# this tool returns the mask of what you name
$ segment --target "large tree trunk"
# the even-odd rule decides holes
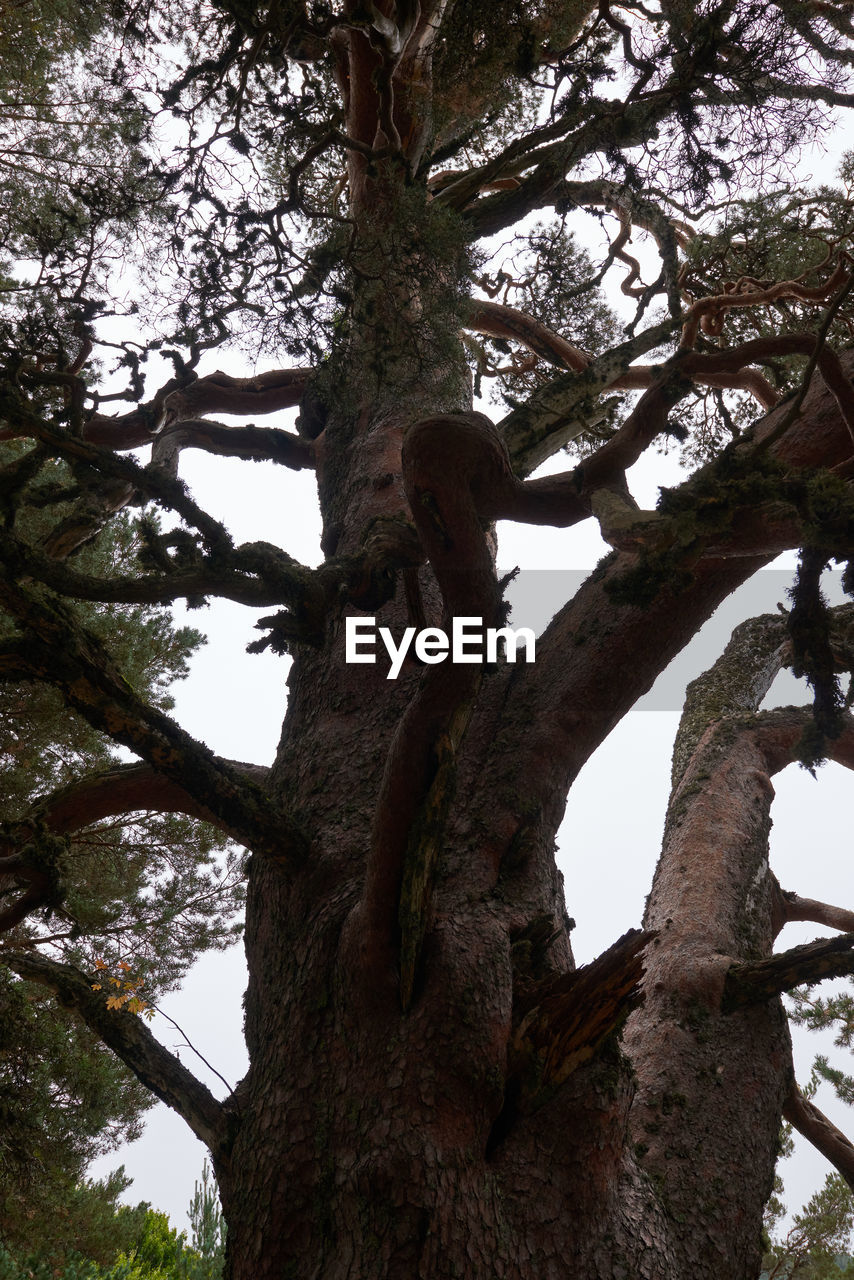
[[[661,635],[660,614],[674,603],[619,610],[635,656],[632,679],[606,681],[615,659],[596,644],[561,648],[579,689],[596,690],[597,715],[578,710],[552,718],[537,702],[550,694],[504,664],[485,675],[467,732],[453,755],[452,797],[441,812],[438,868],[410,998],[401,1000],[401,857],[382,859],[384,845],[418,828],[440,767],[437,751],[447,718],[426,724],[410,710],[421,701],[428,717],[449,691],[449,715],[472,694],[449,670],[406,664],[397,682],[386,678],[387,664],[347,665],[342,620],[336,616],[319,648],[300,645],[290,677],[290,703],[272,784],[309,836],[310,861],[299,874],[269,857],[252,858],[246,931],[250,980],[245,1009],[251,1068],[233,1101],[240,1120],[233,1147],[217,1168],[227,1223],[230,1280],[507,1276],[628,1280],[747,1280],[758,1273],[762,1207],[770,1188],[789,1059],[781,1010],[725,1017],[714,980],[733,961],[760,954],[771,940],[766,888],[762,884],[771,784],[751,765],[736,807],[743,818],[720,823],[734,872],[705,875],[703,831],[714,815],[672,819],[658,884],[695,862],[703,912],[686,906],[684,923],[664,888],[650,906],[647,926],[657,932],[645,1006],[632,1017],[629,1062],[619,1045],[619,1027],[632,1000],[593,981],[591,1009],[606,1008],[598,1031],[581,997],[574,1002],[576,1062],[565,1045],[556,1070],[511,1044],[524,1012],[573,965],[561,877],[554,863],[554,843],[571,777],[660,668],[662,642],[675,652],[755,561],[742,559],[736,569],[716,563],[681,593],[682,624]],[[354,400],[329,398],[319,482],[328,555],[352,554],[381,519],[409,518],[400,455],[405,426],[467,407],[465,388],[425,362],[424,345],[383,382]],[[590,629],[609,624],[615,605],[593,582],[572,605]],[[399,635],[408,619],[402,592],[373,612]],[[423,568],[419,575],[426,622],[442,621],[435,582]],[[708,896],[709,886],[731,875],[726,909]],[[362,364],[375,332],[361,339]],[[714,795],[727,806],[727,780]],[[558,660],[546,646],[541,662]]]

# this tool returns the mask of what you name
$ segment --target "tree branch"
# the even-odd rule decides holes
[[[20,822],[40,821],[59,835],[79,830],[109,816],[142,811],[179,812],[221,826],[220,818],[175,781],[165,776],[147,763],[119,765],[97,774],[72,783],[36,800],[27,816]],[[261,788],[265,785],[270,770],[262,766],[223,759],[221,764]]]
[[[309,593],[313,572],[294,562],[286,562],[283,555],[265,559],[256,544],[250,544],[214,561],[204,557],[198,566],[157,574],[105,578],[81,572],[52,555],[47,555],[0,529],[0,559],[8,571],[17,576],[35,579],[65,597],[108,603],[168,603],[180,598],[217,595],[251,606],[261,607],[288,602]]]
[[[501,774],[501,786],[510,791],[523,785],[532,803],[562,793],[605,736],[722,601],[765,562],[768,546],[751,544],[730,514],[714,536],[714,553],[704,549],[712,546],[712,535],[696,529],[684,530],[686,542],[660,564],[660,576],[656,576],[655,561],[642,563],[635,552],[622,552],[607,560],[554,619],[538,642],[536,663],[516,670],[503,714],[518,726],[512,770],[496,758],[493,765]],[[832,467],[852,457],[851,438],[832,394],[817,382],[806,396],[802,416],[769,451],[780,468]],[[747,475],[751,454],[787,411],[784,403],[758,422],[751,436],[711,467],[721,466],[723,472],[743,454]],[[854,353],[841,357],[847,375],[854,364]],[[749,526],[757,539],[762,535],[761,520]],[[724,553],[737,547],[744,554],[727,560]],[[696,535],[701,545],[692,549],[690,539]],[[621,671],[620,681],[612,679],[616,665]],[[744,518],[751,517],[750,503],[745,505]],[[608,646],[598,643],[607,634]]]
[[[409,1007],[414,990],[421,945],[429,914],[436,855],[450,801],[457,752],[471,715],[482,677],[480,664],[448,663],[428,667],[397,728],[388,753],[375,812],[363,900],[353,918],[364,969],[372,985],[379,985],[394,963],[394,951],[399,940],[400,992],[404,1009]],[[502,443],[486,416],[475,413],[433,417],[411,425],[404,440],[402,460],[404,483],[413,518],[442,593],[446,621],[455,616],[480,615],[486,627],[499,624],[501,593],[481,514],[499,488],[515,484]]]
[[[211,454],[247,460],[269,460],[296,470],[315,467],[315,450],[314,443],[284,430],[273,428],[259,428],[253,425],[233,426],[204,419],[182,419],[163,428],[154,439],[161,456],[167,452],[179,452],[186,448],[200,449]]]
[[[143,1084],[184,1119],[194,1134],[218,1155],[226,1155],[230,1141],[229,1118],[226,1109],[188,1069],[152,1035],[139,1016],[122,1009],[108,1009],[105,996],[94,990],[92,979],[72,966],[57,963],[37,954],[0,950],[0,961],[24,979],[47,987],[55,992],[61,1003],[77,1012],[87,1024],[138,1078]]]
[[[613,147],[617,136],[621,150],[638,146],[651,137],[659,124],[670,114],[676,101],[684,94],[686,86],[673,82],[635,100],[600,100],[587,103],[585,121],[561,138],[526,152],[520,158],[507,154],[468,176],[465,186],[455,183],[444,196],[457,208],[463,207],[474,240],[494,235],[541,207],[553,204],[558,200],[567,174],[587,156]],[[477,174],[492,179],[531,170],[514,189],[477,199]]]
[[[474,302],[471,327],[503,337],[511,336],[554,363],[563,363],[578,371],[558,378],[534,392],[527,402],[507,415],[498,425],[505,439],[517,474],[526,475],[576,436],[597,423],[589,408],[590,402],[603,393],[648,388],[660,375],[660,366],[633,365],[633,359],[660,344],[672,333],[672,322],[657,326],[592,360],[540,323],[511,307],[488,313],[477,308],[497,305]],[[803,333],[755,339],[717,352],[682,352],[679,366],[682,376],[698,384],[747,391],[768,411],[780,400],[777,392],[753,364],[795,354],[813,355],[848,429],[854,437],[854,387],[839,354],[820,343],[815,334]],[[583,405],[584,416],[576,416]]]
[[[589,405],[604,391],[620,389],[624,377],[634,388],[636,376],[630,368],[635,359],[659,346],[672,335],[674,327],[673,321],[666,321],[631,338],[591,361],[587,369],[580,373],[566,373],[535,392],[526,403],[505,416],[496,426],[505,442],[516,474],[524,477],[572,439],[596,424],[595,416],[591,417]],[[644,386],[652,379],[644,375]]]
[[[298,405],[314,371],[310,369],[271,370],[253,377],[234,378],[220,371],[187,382],[174,380],[164,386],[149,402],[126,414],[115,417],[94,413],[84,425],[83,438],[101,447],[119,449],[133,449],[151,442],[165,426],[195,419],[212,412],[239,415],[262,415]]]
[[[778,931],[787,923],[798,921],[807,921],[820,924],[845,932],[854,932],[854,911],[808,898],[800,897],[796,892],[779,889],[775,905],[777,909],[775,913],[779,919]]]
[[[854,974],[854,931],[836,937],[799,946],[759,961],[732,966],[726,976],[722,1008],[726,1013],[755,1004],[760,1004],[800,985],[811,985],[826,979]]]
[[[226,529],[192,500],[183,484],[160,468],[141,466],[131,459],[118,457],[111,451],[69,434],[43,418],[19,397],[15,399],[9,394],[5,408],[7,421],[12,421],[14,434],[38,440],[57,456],[69,462],[90,467],[103,477],[93,515],[95,531],[104,523],[105,514],[125,505],[134,491],[173,509],[190,525],[198,529],[210,549],[231,549],[231,537]],[[45,545],[50,555],[64,555],[92,532],[86,532],[87,521],[92,524],[84,501],[81,511],[71,516],[72,533],[82,519],[83,530],[70,547],[55,545],[63,529],[62,524],[52,532]]]
[[[33,881],[25,891],[12,903],[0,911],[0,933],[7,932],[19,924],[31,914],[47,904],[51,896],[51,890],[42,877],[34,877]]]
[[[130,748],[159,772],[190,793],[239,842],[292,866],[298,864],[307,851],[305,838],[295,822],[253,782],[239,774],[165,715],[142,701],[115,668],[99,638],[81,626],[66,607],[39,598],[5,574],[0,577],[0,602],[28,631],[26,654],[34,677],[61,689],[67,704],[80,713],[93,726]]]
[[[472,299],[464,327],[489,336],[518,341],[551,364],[577,372],[588,370],[593,358],[534,318],[514,307],[478,299]]]
[[[791,1090],[783,1107],[783,1117],[825,1157],[838,1171],[850,1188],[854,1191],[854,1145],[812,1102],[804,1096],[793,1079]]]

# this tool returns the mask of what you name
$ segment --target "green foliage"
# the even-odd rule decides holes
[[[789,1017],[797,1025],[802,1025],[814,1031],[831,1030],[835,1031],[834,1042],[837,1048],[851,1050],[854,1045],[854,996],[849,989],[840,989],[826,995],[817,995],[811,988],[801,988],[790,995]],[[830,1064],[826,1056],[819,1054],[814,1059],[811,1080],[814,1089],[822,1082],[830,1084],[839,1100],[849,1105],[854,1105],[854,1075],[842,1071]],[[850,979],[845,987],[852,988],[854,984]]]
[[[31,1235],[11,1248],[8,1240],[0,1241],[0,1280],[221,1280],[224,1258],[225,1228],[219,1209],[217,1192],[206,1161],[189,1210],[193,1242],[188,1245],[185,1232],[172,1227],[166,1214],[152,1210],[145,1202],[132,1207],[117,1203],[117,1196],[130,1185],[121,1168],[102,1183],[83,1181],[75,1187],[67,1203],[61,1206],[53,1234]]]
[[[16,1232],[4,1232],[0,1246],[0,1280],[15,1280],[32,1275],[38,1280],[59,1275],[65,1280],[101,1278],[102,1268],[112,1267],[124,1250],[132,1249],[145,1231],[149,1209],[145,1203],[132,1207],[118,1203],[118,1197],[131,1184],[121,1167],[102,1181],[83,1180],[64,1189],[62,1195],[52,1205],[50,1214],[41,1213],[26,1201],[22,1204],[20,1223]]]
[[[813,692],[813,716],[811,724],[805,729],[798,750],[798,759],[812,773],[826,756],[827,740],[836,738],[842,733],[844,704],[830,637],[831,613],[820,587],[821,574],[826,566],[824,552],[806,548],[801,554],[795,585],[790,592],[792,607],[787,621],[793,648],[792,670],[795,677],[805,676]]]
[[[194,1196],[189,1209],[193,1249],[200,1255],[190,1280],[219,1280],[224,1262],[226,1227],[220,1210],[218,1193],[206,1160],[203,1165],[201,1182],[195,1184]]]
[[[98,963],[114,974],[127,965],[147,1004],[177,984],[201,950],[228,945],[235,936],[234,914],[242,900],[242,861],[214,828],[179,815],[151,813],[97,821],[64,840],[53,840],[55,894],[40,915],[27,919],[8,935],[13,945],[42,943],[56,956],[91,972]],[[89,1160],[140,1133],[140,1115],[152,1097],[91,1032],[42,989],[14,977],[0,966],[0,1238],[14,1243],[55,1240],[59,1253],[86,1239],[84,1220],[98,1205],[99,1188],[82,1181]],[[76,714],[65,709],[58,694],[46,685],[0,682],[0,821],[13,823],[41,796],[118,763],[114,746]],[[156,707],[171,707],[170,684],[186,675],[188,660],[203,638],[191,628],[175,628],[166,610],[150,607],[77,604],[75,614],[109,643],[129,682]],[[129,571],[140,543],[131,517],[122,515],[75,556],[79,569],[106,576]],[[46,465],[19,522],[33,540],[44,535],[68,508],[39,503],[40,495],[70,483],[66,469]],[[0,906],[18,898],[22,888],[7,878],[0,886]],[[0,640],[15,633],[10,621],[0,613]]]
[[[134,255],[136,235],[143,224],[161,217],[164,188],[145,160],[149,126],[146,107],[116,71],[114,18],[123,6],[104,2],[81,5],[69,0],[20,0],[4,6],[0,46],[0,359],[40,359],[46,376],[45,353],[53,353],[58,371],[70,364],[85,344],[95,314],[116,311],[116,300],[106,301],[107,279],[119,252],[129,264]]]
[[[618,318],[600,288],[604,272],[598,269],[563,219],[552,227],[538,222],[525,235],[519,235],[486,262],[477,282],[499,301],[520,309],[565,338],[587,355],[596,356],[618,340]],[[543,359],[533,363],[529,351],[514,351],[510,342],[504,339],[484,338],[470,343],[476,394],[485,394],[493,377],[492,400],[514,408],[521,398],[546,385],[555,375],[555,364]],[[614,396],[607,402],[605,414],[598,415],[595,429],[583,434],[572,446],[584,452],[610,433],[624,397]]]
[[[782,1183],[778,1174],[773,1195],[766,1212],[766,1224],[771,1240],[764,1263],[763,1280],[835,1280],[841,1276],[854,1276],[854,1194],[839,1174],[831,1173],[823,1186],[794,1218],[792,1226],[785,1238],[780,1238],[776,1230],[785,1211],[781,1201]],[[813,1031],[835,1030],[835,1046],[851,1051],[854,1034],[854,999],[848,989],[839,989],[828,995],[816,996],[810,988],[801,988],[790,994],[787,999],[789,1020]],[[839,1100],[854,1106],[854,1076],[831,1064],[824,1054],[815,1057],[810,1077],[803,1089],[804,1096],[812,1098],[823,1084],[829,1085]],[[781,1158],[791,1155],[793,1145],[787,1125],[784,1129]],[[849,978],[844,987],[849,988],[854,984]]]
[[[0,1239],[19,1245],[38,1243],[50,1253],[55,1249],[60,1253],[86,1236],[86,1220],[95,1221],[127,1185],[120,1176],[102,1186],[83,1182],[83,1171],[91,1159],[112,1147],[119,1138],[139,1136],[141,1111],[151,1103],[148,1095],[96,1038],[64,1009],[57,1008],[44,990],[16,980],[0,970]]]
[[[792,1227],[783,1241],[775,1242],[764,1259],[763,1280],[836,1280],[840,1277],[854,1275],[854,1260],[849,1256],[854,1230],[854,1197],[844,1181],[836,1172],[828,1175],[823,1187],[813,1195],[800,1214],[796,1214]]]

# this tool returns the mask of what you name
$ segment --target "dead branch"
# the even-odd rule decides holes
[[[782,889],[776,879],[772,876],[774,930],[775,937],[786,924],[797,921],[807,921],[820,924],[845,932],[854,931],[854,911],[808,898],[801,897],[795,892]]]
[[[643,953],[652,936],[640,930],[631,930],[593,961],[578,969],[545,980],[526,993],[522,1004],[514,1009],[518,1022],[511,1044],[508,1077],[536,1083],[533,1097],[527,1101],[534,1104],[537,1096],[562,1083],[579,1067],[592,1058],[604,1040],[620,1026],[629,1012],[642,1000],[640,985],[643,971]]]
[[[800,985],[811,985],[826,979],[854,974],[854,931],[837,937],[799,946],[759,961],[732,966],[727,973],[722,1008],[726,1013],[755,1004],[760,1004]]]

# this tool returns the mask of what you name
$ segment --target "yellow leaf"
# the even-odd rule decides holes
[[[102,984],[98,983],[91,984],[91,989],[94,991],[98,991],[102,989]]]

